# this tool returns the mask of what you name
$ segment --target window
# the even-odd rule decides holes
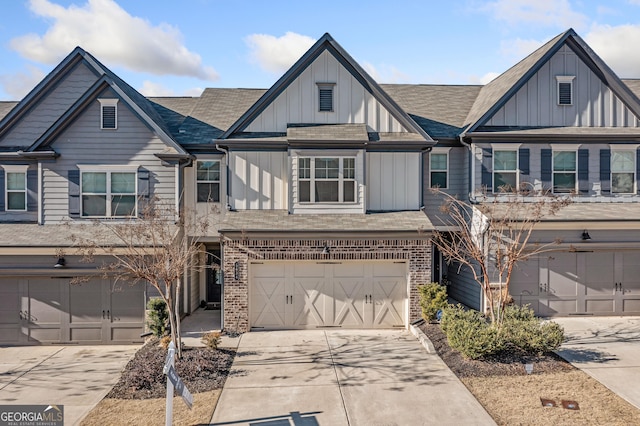
[[[319,112],[334,112],[333,103],[333,94],[335,83],[318,83]]]
[[[197,202],[220,202],[220,160],[208,160],[206,161],[196,161],[196,169]]]
[[[430,171],[430,186],[434,188],[446,189],[448,186],[448,153],[443,153],[431,152],[429,161]]]
[[[298,159],[298,202],[318,203],[341,202],[356,202],[355,162],[355,158],[348,157],[315,158],[307,157],[302,157]]]
[[[611,189],[612,193],[625,194],[635,193],[635,183],[636,179],[635,174],[636,166],[635,162],[636,156],[636,150],[611,150]]]
[[[493,155],[493,192],[513,192],[517,190],[518,186],[518,150],[494,150]]]
[[[576,191],[576,163],[576,151],[554,151],[552,156],[553,164],[553,193],[570,193]]]
[[[558,105],[573,105],[573,81],[576,76],[556,76],[557,83],[558,101],[557,99]]]
[[[5,184],[5,192],[6,196],[5,203],[7,211],[27,211],[27,187],[26,176],[27,166],[4,166],[6,175]]]
[[[101,107],[101,129],[117,129],[117,107],[118,99],[99,99]]]
[[[81,186],[82,216],[87,217],[126,217],[135,216],[136,212],[136,172],[112,171],[83,171],[81,174]]]

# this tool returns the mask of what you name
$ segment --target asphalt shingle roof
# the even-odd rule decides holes
[[[19,102],[9,101],[0,101],[0,120],[2,120],[18,103]]]

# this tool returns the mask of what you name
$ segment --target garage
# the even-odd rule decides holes
[[[140,335],[144,329],[145,288],[141,284],[133,286],[108,279],[92,278],[88,281],[80,284],[71,284],[71,278],[53,277],[2,277],[0,281],[0,344],[46,344],[65,343],[96,344],[141,342]]]
[[[266,262],[251,262],[249,266],[250,282],[250,326],[254,329],[287,329],[333,327],[356,328],[382,328],[405,327],[408,315],[407,311],[408,263],[404,261],[276,261]]]
[[[519,263],[514,271],[511,283],[511,292],[517,304],[530,304],[537,314],[543,316],[584,315],[640,315],[640,251],[627,251],[602,251],[554,252]]]

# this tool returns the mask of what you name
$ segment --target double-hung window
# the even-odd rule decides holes
[[[430,177],[430,186],[433,188],[437,188],[444,189],[448,188],[448,152],[431,152],[429,157]]]
[[[137,202],[136,183],[136,172],[126,171],[122,171],[82,170],[81,175],[81,184],[82,216],[87,217],[130,217],[136,215]]]
[[[635,174],[636,168],[636,150],[626,149],[628,150],[611,150],[611,192],[619,194],[630,194],[636,192],[635,187],[636,178]]]
[[[27,166],[4,166],[6,175],[5,182],[5,194],[6,196],[5,203],[7,211],[27,211],[27,185],[26,176]]]
[[[205,160],[203,161],[197,161],[196,168],[197,202],[220,202],[220,160]]]
[[[517,190],[518,186],[518,150],[493,150],[493,193],[504,192],[513,192]]]
[[[553,158],[553,193],[571,193],[576,191],[577,175],[577,151],[553,151],[552,160]]]
[[[298,162],[298,201],[310,203],[347,203],[356,202],[355,157],[299,157]]]

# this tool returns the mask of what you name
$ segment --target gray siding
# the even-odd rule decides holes
[[[14,128],[0,140],[0,146],[16,146],[29,147],[43,133],[99,78],[88,69],[86,65],[80,63],[57,84],[48,95],[43,98],[32,110],[28,112]]]
[[[468,186],[469,176],[468,168],[469,164],[469,150],[465,147],[452,147],[449,152],[449,172],[448,181],[449,185],[447,189],[442,189],[442,191],[452,195],[455,195],[464,200],[469,192]],[[423,190],[424,194],[423,201],[426,213],[434,225],[442,224],[442,213],[439,211],[444,201],[442,196],[435,194],[431,191],[429,157],[428,152],[423,158],[424,163],[423,184]]]
[[[469,307],[477,310],[481,310],[481,299],[482,295],[480,285],[474,280],[473,275],[469,267],[465,266],[460,267],[458,263],[452,263],[448,265],[447,276],[449,282],[448,289],[448,293],[449,297]]]
[[[175,168],[161,165],[160,160],[153,154],[167,151],[167,146],[139,120],[123,102],[118,103],[118,130],[100,130],[100,107],[96,99],[76,121],[53,142],[52,146],[61,156],[53,163],[44,164],[43,188],[44,198],[44,222],[49,223],[58,222],[68,218],[68,183],[67,174],[69,170],[76,169],[78,164],[87,165],[136,165],[150,171],[150,195],[158,197],[162,200],[174,201],[175,191]],[[109,97],[110,93],[105,93],[103,97]]]
[[[230,156],[231,182],[231,204],[235,209],[246,210],[250,209],[269,210],[276,209],[280,210],[287,209],[287,198],[288,190],[287,186],[288,164],[287,152],[231,152]]]
[[[420,153],[398,153],[384,152],[382,153],[366,153],[367,162],[366,166],[367,178],[367,210],[378,211],[418,210],[420,206]]]

